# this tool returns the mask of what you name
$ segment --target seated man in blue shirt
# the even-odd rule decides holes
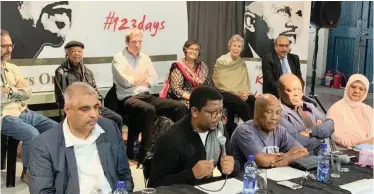
[[[282,109],[280,123],[298,142],[308,150],[310,155],[318,155],[318,153],[322,140],[331,136],[334,131],[334,122],[330,119],[325,119],[325,115],[316,108],[313,104],[306,102],[302,101],[303,94],[302,85],[300,79],[296,76],[292,74],[285,74],[280,77],[278,85],[278,91],[282,105]]]
[[[308,151],[288,133],[285,128],[280,125],[279,124],[281,109],[281,105],[278,99],[274,96],[270,94],[265,94],[260,96],[256,99],[255,106],[254,120],[251,120],[241,124],[237,127],[232,136],[231,141],[232,150],[235,161],[235,169],[236,171],[244,169],[244,165],[247,159],[248,155],[255,155],[255,160],[257,165],[263,167],[276,167],[287,166],[292,163],[297,159],[308,155]]]

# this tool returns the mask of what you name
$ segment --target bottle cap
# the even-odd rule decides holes
[[[322,143],[321,146],[322,149],[326,149],[327,148],[327,144],[326,143]]]
[[[248,161],[254,161],[254,155],[249,155],[248,157]]]
[[[125,182],[123,181],[118,181],[117,184],[117,188],[124,189],[125,187]]]

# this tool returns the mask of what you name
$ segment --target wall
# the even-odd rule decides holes
[[[322,83],[326,69],[327,51],[328,47],[328,43],[329,29],[320,29],[319,32],[318,50],[316,64],[317,67],[316,72],[316,85]],[[316,30],[314,27],[310,27],[309,34],[308,56],[307,61],[307,85],[311,85],[312,69],[313,55],[314,51],[315,41],[315,34]]]

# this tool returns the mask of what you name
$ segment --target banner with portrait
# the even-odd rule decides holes
[[[288,37],[291,43],[291,53],[299,55],[300,60],[307,60],[308,53],[309,33],[311,2],[307,1],[245,1],[244,28],[244,34],[245,44],[243,53],[244,57],[257,58],[261,58],[267,53],[271,52],[274,46],[274,41],[280,34]]]
[[[27,78],[34,92],[43,91],[53,91],[53,78],[55,69],[62,63],[65,57],[64,45],[71,40],[81,41],[85,46],[84,51],[84,58],[92,57],[96,58],[105,57],[112,57],[125,48],[125,30],[131,28],[137,28],[143,31],[143,41],[142,52],[148,55],[177,55],[179,59],[183,54],[182,47],[188,36],[187,10],[186,1],[167,2],[107,1],[7,1],[1,1],[1,29],[9,31],[15,46],[12,53],[12,59],[50,59],[61,58],[61,62],[46,65],[30,64],[26,66],[20,66],[21,73]],[[112,86],[111,63],[99,63],[87,65],[94,72],[98,87],[107,87]],[[168,70],[170,63],[156,63],[155,67],[158,72],[164,72]]]
[[[308,57],[309,31],[310,20],[311,2],[305,1],[245,1],[244,26],[244,44],[243,57],[254,58],[261,58],[268,53],[271,53],[274,47],[274,42],[277,37],[281,35],[287,36],[290,41],[290,47],[291,53],[298,55],[301,62],[300,67],[303,79],[306,80],[307,69],[307,65],[306,61]],[[249,73],[251,86],[250,91],[257,96],[257,95],[262,94],[263,74],[262,76],[261,61],[246,61],[247,66]]]

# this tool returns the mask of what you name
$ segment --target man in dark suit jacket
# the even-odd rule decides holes
[[[288,37],[284,36],[279,36],[275,41],[274,45],[274,49],[272,53],[266,54],[262,59],[263,86],[263,93],[269,93],[275,95],[273,96],[279,97],[277,91],[278,80],[280,76],[286,73],[291,73],[297,76],[300,80],[304,87],[304,81],[301,74],[299,57],[297,55],[289,53],[291,48],[289,48],[290,44]]]
[[[133,187],[133,181],[125,148],[120,133],[116,124],[111,120],[99,117],[98,109],[99,109],[97,92],[94,88],[86,83],[80,82],[75,82],[68,86],[64,93],[65,102],[64,109],[66,113],[66,119],[59,125],[43,134],[36,137],[31,145],[29,167],[29,188],[31,194],[48,193],[55,193],[59,194],[70,193],[90,193],[94,191],[102,191],[102,193],[108,193],[114,191],[118,181],[124,181],[128,191],[132,191]]]

